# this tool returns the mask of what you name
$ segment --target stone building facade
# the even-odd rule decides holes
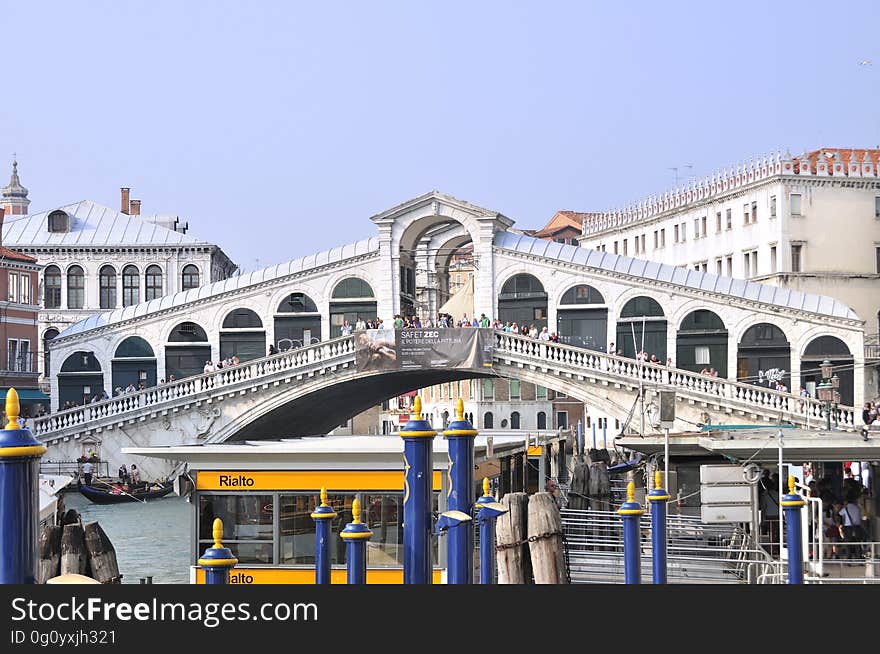
[[[219,246],[188,235],[188,223],[181,222],[178,216],[165,214],[141,215],[141,200],[130,199],[130,188],[121,188],[121,209],[115,210],[91,201],[83,201],[31,214],[16,213],[3,224],[3,240],[11,247],[36,259],[41,265],[40,281],[33,292],[40,301],[38,350],[41,354],[37,363],[39,373],[43,376],[49,355],[46,344],[68,326],[99,312],[132,306],[142,302],[228,278],[235,273],[237,267]],[[21,186],[15,166],[11,183],[3,192],[4,206],[27,210],[27,190]]]

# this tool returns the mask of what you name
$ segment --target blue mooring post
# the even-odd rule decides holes
[[[229,548],[224,547],[221,542],[223,534],[223,524],[221,518],[215,518],[213,523],[212,534],[214,541],[213,546],[207,549],[198,561],[199,565],[205,569],[205,584],[229,584],[230,571],[238,562]]]
[[[780,504],[784,510],[784,514],[788,555],[789,584],[804,584],[803,559],[801,545],[802,532],[801,509],[806,503],[802,497],[795,492],[795,478],[791,475],[788,481],[789,493],[781,498]]]
[[[38,553],[39,475],[39,459],[46,452],[46,448],[36,440],[28,429],[22,429],[18,422],[20,407],[17,391],[11,387],[7,392],[5,406],[8,423],[0,433],[0,584],[36,584]]]
[[[597,449],[597,438],[596,425],[594,421],[592,424],[592,441],[593,449]]]
[[[456,408],[457,418],[443,433],[448,442],[449,474],[450,486],[447,493],[447,510],[461,512],[467,519],[455,520],[454,526],[450,526],[447,532],[448,544],[448,557],[447,580],[448,584],[473,584],[473,562],[474,540],[473,524],[471,520],[474,507],[474,440],[477,432],[469,421],[465,420],[463,400],[459,397]]]
[[[667,584],[667,560],[668,542],[667,519],[667,502],[670,498],[667,490],[663,488],[662,474],[659,470],[655,472],[654,488],[647,496],[651,509],[653,581],[654,584]]]
[[[316,525],[316,566],[315,585],[331,584],[331,570],[330,543],[332,532],[332,519],[337,518],[337,513],[327,503],[327,490],[323,486],[320,491],[320,505],[315,508],[311,515]]]
[[[360,502],[356,497],[352,504],[352,522],[347,524],[339,535],[346,543],[347,577],[347,584],[366,584],[366,544],[372,535],[372,531],[360,519]]]
[[[404,584],[432,584],[432,562],[431,549],[432,527],[432,467],[433,440],[438,434],[421,415],[421,398],[417,395],[414,400],[413,417],[399,433],[404,440],[404,461],[403,554]]]
[[[625,584],[641,584],[641,568],[640,535],[639,531],[641,516],[645,513],[639,503],[635,501],[635,484],[631,480],[627,487],[627,501],[618,509],[618,514],[622,516],[623,521]]]
[[[498,516],[508,512],[507,508],[502,504],[497,502],[493,496],[489,494],[489,479],[485,476],[482,483],[484,495],[477,499],[476,504],[478,511],[477,515],[480,528],[480,584],[492,584],[494,580],[495,564],[495,522]]]

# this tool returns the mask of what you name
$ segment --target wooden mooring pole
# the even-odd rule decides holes
[[[502,499],[501,504],[507,509],[506,513],[498,517],[496,521],[496,555],[498,579],[498,584],[524,584],[531,583],[531,565],[528,551],[527,532],[528,506],[529,498],[526,493],[516,492],[506,494]]]

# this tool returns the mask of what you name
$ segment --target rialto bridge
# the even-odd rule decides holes
[[[685,421],[819,423],[819,403],[800,396],[800,388],[814,389],[822,359],[830,359],[840,380],[841,423],[860,424],[864,389],[864,322],[848,307],[833,299],[528,237],[514,229],[510,218],[433,191],[372,217],[378,236],[244,275],[89,318],[68,328],[50,343],[52,415],[34,420],[33,431],[50,446],[51,459],[63,456],[52,448],[70,447],[78,456],[81,438],[119,438],[119,447],[262,438],[323,432],[391,396],[436,383],[494,374],[521,379],[561,390],[582,401],[627,413],[640,382],[651,392],[673,385]],[[389,373],[357,372],[352,338],[340,337],[343,324],[380,316],[388,327],[397,313],[433,316],[450,295],[450,263],[465,245],[473,250],[473,296],[468,318],[481,315],[558,332],[559,345],[496,332],[492,368],[482,370],[436,369]],[[204,376],[204,363],[236,354],[241,365]],[[636,365],[634,351],[641,348],[669,365]],[[115,389],[144,383],[145,390],[112,398]],[[768,386],[778,377],[791,392],[777,392]],[[105,389],[112,399],[83,405]],[[67,401],[82,406],[60,411]],[[281,352],[267,357],[270,344]]]

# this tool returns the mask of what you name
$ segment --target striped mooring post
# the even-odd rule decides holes
[[[28,429],[23,429],[18,422],[20,411],[19,398],[16,389],[10,388],[6,395],[5,407],[8,423],[0,432],[0,584],[35,584],[37,579],[39,502],[39,460],[46,451],[46,447],[38,442]]]
[[[625,584],[641,584],[641,577],[640,535],[639,531],[641,516],[645,513],[639,503],[635,501],[635,483],[631,480],[627,487],[627,501],[620,508],[617,513],[622,516],[623,522],[624,559]]]
[[[507,507],[497,501],[489,492],[489,479],[485,476],[482,483],[483,489],[483,495],[476,501],[478,521],[480,526],[480,584],[493,584],[496,562],[495,553],[495,521],[501,515],[508,512]]]
[[[332,534],[332,520],[336,518],[337,514],[327,502],[327,489],[323,486],[320,491],[320,505],[310,514],[316,525],[316,543],[315,547],[316,555],[315,585],[331,584],[331,571],[330,542]]]
[[[360,502],[356,497],[352,504],[352,522],[348,523],[340,533],[340,537],[346,542],[347,578],[347,584],[366,584],[366,544],[372,535],[372,531],[360,519]]]
[[[663,487],[662,474],[658,469],[654,477],[654,488],[647,496],[651,511],[652,550],[653,584],[667,584],[667,577],[668,528],[667,521],[667,502],[670,498],[668,491]]]
[[[783,508],[786,532],[786,540],[788,555],[789,584],[804,584],[803,558],[801,546],[802,530],[801,508],[807,503],[795,490],[795,477],[790,475],[788,480],[789,492],[781,498],[780,504]]]
[[[223,524],[221,518],[215,518],[212,527],[213,546],[206,549],[198,563],[205,571],[205,584],[229,584],[230,571],[238,562],[229,548],[223,546],[221,542],[223,534]]]
[[[432,472],[433,441],[437,434],[428,421],[423,419],[421,413],[421,398],[417,395],[414,401],[413,416],[399,433],[404,440],[404,494],[403,517],[403,560],[404,584],[432,584],[432,556],[431,549],[432,527]]]
[[[473,584],[473,565],[474,537],[472,517],[474,506],[474,442],[477,432],[469,421],[464,419],[464,401],[459,397],[456,408],[457,420],[451,423],[443,433],[448,442],[449,473],[449,488],[447,492],[447,507],[449,511],[459,511],[467,517],[448,529],[448,554],[447,583],[452,584]]]

